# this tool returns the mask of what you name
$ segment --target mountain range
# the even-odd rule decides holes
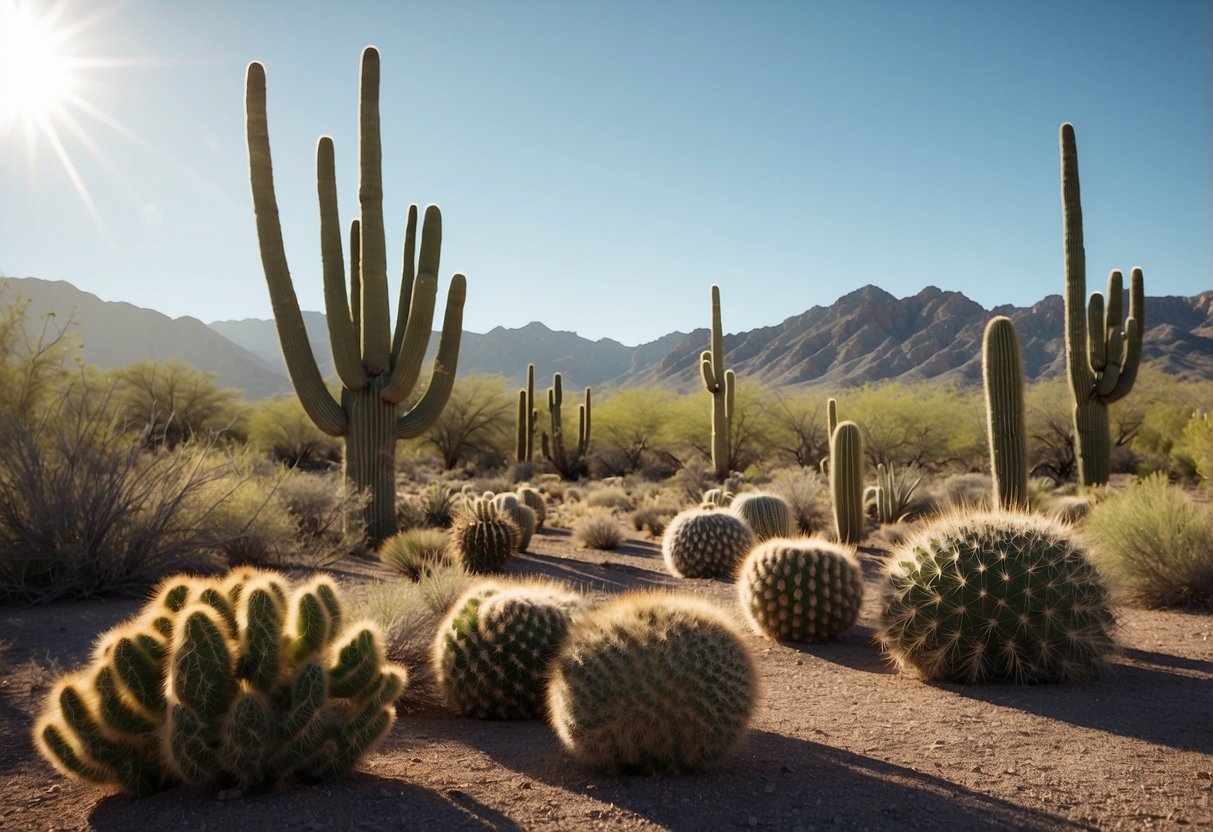
[[[740,377],[778,387],[824,385],[843,387],[871,382],[933,380],[963,384],[979,383],[982,333],[989,318],[999,313],[1015,320],[1029,381],[1063,372],[1063,298],[1054,294],[1027,308],[1001,306],[989,311],[960,293],[929,287],[912,296],[899,299],[871,284],[843,296],[830,306],[815,306],[780,323],[724,337],[728,364]],[[273,320],[252,319],[205,323],[190,317],[174,318],[127,303],[106,302],[63,281],[7,278],[0,281],[0,304],[18,294],[28,300],[35,316],[54,310],[61,320],[71,315],[83,342],[83,359],[106,369],[145,359],[162,361],[176,354],[200,369],[215,372],[220,385],[237,388],[250,400],[290,390]],[[534,363],[540,387],[546,387],[553,371],[562,371],[569,387],[615,388],[653,385],[682,392],[699,387],[699,353],[709,345],[708,329],[671,334],[633,348],[610,339],[590,340],[534,322],[515,329],[498,327],[484,334],[463,332],[458,374],[495,373],[522,384],[527,363]],[[1213,290],[1191,297],[1147,297],[1144,357],[1181,377],[1213,380]],[[322,312],[305,312],[305,325],[323,374],[331,374],[328,334]],[[431,337],[429,362],[438,341]]]

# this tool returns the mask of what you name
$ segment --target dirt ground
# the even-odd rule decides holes
[[[70,669],[86,659],[94,636],[135,611],[138,601],[81,602],[40,608],[0,607],[0,639],[12,641],[0,694],[0,830],[148,829],[233,830],[569,829],[777,830],[1026,829],[1213,829],[1213,617],[1204,612],[1119,610],[1121,648],[1111,676],[1088,685],[1039,687],[932,685],[892,670],[873,640],[881,551],[865,548],[863,555],[869,593],[859,625],[840,643],[816,646],[782,646],[751,635],[761,674],[762,696],[748,738],[734,753],[701,774],[674,777],[606,776],[572,763],[549,728],[540,722],[484,722],[455,717],[433,708],[402,714],[387,742],[353,776],[338,782],[220,800],[216,794],[176,789],[138,800],[62,777],[34,753],[30,728],[53,678],[45,668]],[[635,587],[661,587],[690,592],[737,610],[732,583],[668,578],[654,542],[635,540],[612,552],[577,550],[564,530],[548,530],[506,570],[560,577],[590,592],[611,593]],[[365,565],[340,576],[347,583],[369,580]]]

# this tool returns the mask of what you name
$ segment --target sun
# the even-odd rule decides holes
[[[67,52],[72,31],[58,23],[54,9],[39,16],[30,5],[10,1],[0,3],[0,131],[21,124],[26,128],[43,127],[50,120],[61,116],[67,103],[77,94],[80,79],[78,60]]]

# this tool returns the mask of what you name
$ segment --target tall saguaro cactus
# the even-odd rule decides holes
[[[527,387],[518,392],[518,406],[516,458],[518,462],[533,462],[534,440],[534,434],[538,414],[534,404],[534,377],[535,371],[534,364],[528,364],[527,373]]]
[[[394,333],[389,318],[378,97],[380,72],[378,50],[368,46],[362,53],[359,115],[360,217],[351,227],[351,275],[347,293],[341,227],[338,215],[332,139],[322,136],[317,145],[317,182],[320,208],[322,265],[327,319],[335,366],[342,388],[339,402],[327,389],[312,354],[286,260],[274,187],[267,123],[265,69],[259,62],[249,64],[246,81],[246,122],[253,198],[261,255],[283,353],[293,385],[308,415],[323,432],[346,439],[345,476],[354,489],[369,491],[370,499],[361,518],[369,536],[377,542],[395,533],[395,441],[419,435],[435,421],[448,400],[455,377],[466,288],[464,275],[456,274],[451,281],[440,343],[428,389],[412,408],[402,413],[402,403],[415,387],[432,328],[441,242],[441,213],[436,205],[426,207],[416,263],[417,206],[410,206],[405,231],[403,271]]]
[[[545,458],[550,461],[564,479],[575,479],[585,470],[585,456],[590,441],[591,425],[591,387],[585,387],[584,402],[579,408],[578,440],[575,448],[570,448],[565,441],[561,411],[563,398],[562,377],[560,373],[555,373],[553,377],[553,385],[548,391],[548,405],[551,429],[551,435],[545,432],[541,438],[542,450]]]
[[[1135,266],[1131,272],[1128,315],[1122,323],[1123,299],[1123,275],[1118,269],[1110,272],[1106,298],[1095,292],[1088,301],[1086,296],[1084,243],[1076,142],[1073,126],[1065,122],[1060,129],[1060,140],[1065,266],[1065,347],[1070,386],[1074,398],[1075,448],[1081,485],[1105,484],[1109,477],[1111,442],[1107,406],[1125,396],[1133,386],[1140,361],[1144,324],[1144,291],[1142,270]]]
[[[712,438],[711,449],[716,481],[722,482],[729,477],[731,460],[730,435],[735,398],[735,373],[725,369],[720,296],[719,287],[714,284],[711,288],[712,310],[711,349],[702,353],[700,365],[705,388],[712,397]]]
[[[1027,479],[1025,413],[1023,385],[1023,369],[1016,329],[1010,318],[998,315],[988,323],[984,333],[982,361],[987,414],[988,437],[995,498],[1000,509],[1024,508],[1027,501]]]
[[[849,544],[855,544],[865,538],[862,467],[862,438],[859,426],[853,421],[841,421],[833,430],[830,443],[831,451],[829,473],[838,541]]]

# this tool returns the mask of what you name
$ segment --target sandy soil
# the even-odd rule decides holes
[[[670,777],[607,777],[570,762],[550,729],[540,722],[494,723],[458,718],[432,708],[402,715],[386,744],[353,776],[340,782],[220,800],[216,794],[177,789],[137,801],[57,775],[33,750],[29,730],[53,677],[46,668],[69,669],[86,659],[93,637],[137,609],[136,601],[82,602],[43,608],[0,608],[0,639],[11,640],[10,667],[0,685],[0,829],[379,830],[420,829],[857,829],[1213,829],[1213,616],[1202,612],[1119,610],[1121,651],[1109,678],[1083,686],[1039,687],[931,685],[892,670],[872,641],[880,550],[863,551],[870,592],[859,624],[843,642],[818,646],[785,646],[751,636],[762,676],[762,698],[748,738],[731,756],[698,775]],[[634,587],[676,587],[735,609],[733,584],[665,576],[656,544],[636,540],[613,552],[576,550],[565,531],[550,530],[534,539],[530,552],[512,560],[507,571],[560,577],[592,592],[611,593]],[[342,577],[351,582],[367,579],[365,565]]]

